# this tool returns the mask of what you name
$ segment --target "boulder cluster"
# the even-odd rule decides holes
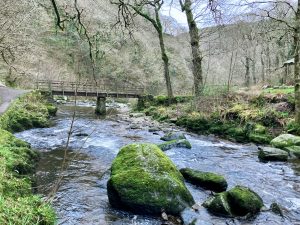
[[[108,196],[111,206],[117,208],[134,212],[140,214],[165,215],[169,214],[177,216],[181,215],[187,208],[194,209],[195,203],[193,197],[186,186],[184,180],[202,189],[211,191],[217,193],[203,203],[203,206],[207,208],[211,213],[224,216],[240,216],[253,215],[259,212],[263,205],[262,199],[253,191],[246,187],[238,186],[226,191],[228,186],[226,179],[222,175],[209,172],[200,171],[188,168],[177,169],[173,162],[162,152],[173,147],[179,147],[190,148],[192,147],[186,138],[184,134],[171,132],[161,138],[165,143],[159,145],[151,144],[132,144],[122,147],[114,161],[111,168],[111,175],[107,185]]]
[[[273,139],[270,143],[273,147],[260,147],[258,156],[261,161],[287,161],[289,157],[290,158],[300,158],[300,137],[290,134],[282,134],[277,137]]]

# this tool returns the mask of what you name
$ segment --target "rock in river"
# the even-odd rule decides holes
[[[259,147],[259,151],[258,156],[260,160],[265,161],[287,161],[288,157],[288,153],[285,151],[277,148],[267,147]]]
[[[182,139],[186,139],[185,135],[183,133],[179,132],[169,132],[166,134],[162,137],[161,136],[161,140],[167,141],[178,140]]]
[[[174,140],[168,141],[164,143],[158,145],[159,148],[164,151],[168,150],[174,147],[179,147],[191,149],[192,147],[189,141],[185,139],[182,139],[178,140]]]
[[[246,187],[242,186],[236,186],[230,190],[225,192],[220,193],[210,198],[203,203],[203,206],[213,213],[218,215],[229,216],[239,216],[254,215],[260,211],[263,206],[263,202],[259,195],[250,189]]]
[[[194,201],[192,196],[186,187],[182,176],[170,159],[154,144],[131,144],[122,148],[113,162],[111,170],[111,176],[107,184],[108,197],[110,204],[114,207],[132,211],[141,214],[155,214],[160,215],[162,211],[166,212],[168,214],[179,215],[182,210],[193,205]]]
[[[300,159],[300,146],[289,146],[291,147],[286,147],[285,150],[287,150],[289,152],[290,156],[296,158]]]
[[[300,137],[290,134],[281,134],[281,135],[273,139],[271,142],[272,145],[277,148],[283,148],[296,145],[296,146],[300,146]]]
[[[215,192],[221,192],[226,191],[228,185],[224,177],[221,175],[209,172],[203,172],[187,168],[182,168],[184,169],[180,169],[180,171],[184,178],[191,183],[198,186],[208,190],[211,190]]]

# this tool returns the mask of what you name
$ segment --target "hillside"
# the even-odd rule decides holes
[[[116,25],[118,9],[107,0],[82,0],[77,2],[83,15],[81,19],[86,28],[93,45],[92,51],[95,57],[95,66],[94,68],[89,57],[89,46],[82,27],[78,32],[78,25],[70,21],[66,22],[63,32],[55,26],[55,16],[50,1],[30,2],[9,1],[9,6],[5,6],[7,0],[0,3],[1,8],[7,8],[0,12],[0,16],[6,21],[1,29],[4,35],[1,41],[3,59],[0,59],[0,79],[11,85],[33,86],[32,80],[40,79],[73,80],[80,78],[84,79],[93,77],[93,67],[95,77],[111,77],[130,80],[143,83],[150,94],[163,94],[165,89],[162,64],[158,39],[152,25],[143,19],[136,17],[133,37],[129,36],[127,32]],[[248,23],[238,22],[232,25],[212,27],[201,30],[202,40],[201,45],[203,53],[203,70],[205,82],[210,85],[226,85],[229,77],[231,85],[243,85],[245,81],[245,59],[249,58],[254,63],[250,64],[252,80],[259,81],[262,73],[267,77],[266,82],[271,83],[277,83],[284,72],[280,68],[283,62],[289,58],[287,53],[282,51],[276,39],[270,39],[268,46],[264,46],[261,30],[265,29],[262,22],[256,23]],[[189,35],[182,32],[182,28],[178,27],[174,19],[162,16],[165,27],[165,41],[170,60],[170,74],[175,93],[180,94],[191,94],[193,82],[191,68],[192,63],[190,54]],[[61,11],[67,12],[69,16],[76,15],[72,1],[57,1]],[[288,40],[282,40],[284,49],[288,48]],[[245,40],[245,35],[251,34],[252,39]],[[166,33],[176,33],[176,37]]]

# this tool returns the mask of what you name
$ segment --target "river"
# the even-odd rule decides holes
[[[88,225],[96,224],[103,225],[109,224],[120,225],[162,225],[160,218],[143,216],[113,209],[109,206],[106,188],[106,184],[109,177],[109,169],[113,160],[122,146],[134,142],[140,142],[163,143],[159,138],[163,135],[163,131],[152,133],[148,131],[149,126],[158,125],[149,118],[129,118],[126,105],[119,105],[119,113],[112,113],[104,119],[94,116],[94,109],[88,105],[83,104],[77,110],[73,133],[71,137],[67,157],[68,168],[61,173],[61,166],[65,152],[64,147],[67,142],[67,136],[72,119],[73,107],[69,106],[60,106],[57,117],[52,119],[54,125],[49,128],[42,128],[29,130],[15,134],[17,137],[28,142],[42,154],[39,162],[36,175],[37,181],[37,192],[46,197],[51,191],[58,178],[63,175],[63,179],[60,186],[53,199],[53,204],[58,216],[58,224],[71,225],[77,224]],[[263,225],[270,224],[300,224],[300,161],[260,163],[257,157],[257,146],[252,144],[244,145],[233,143],[208,136],[202,136],[186,133],[187,138],[192,144],[192,149],[175,148],[165,152],[179,168],[185,167],[224,174],[230,188],[236,185],[243,185],[251,188],[261,196],[268,208],[272,202],[276,202],[284,208],[284,218],[270,212],[262,212],[254,218],[247,220],[217,217],[210,214],[204,208],[200,208],[198,224],[248,224],[259,224]],[[199,205],[210,196],[210,191],[205,191],[187,183],[188,188]],[[164,125],[166,130],[178,128]]]

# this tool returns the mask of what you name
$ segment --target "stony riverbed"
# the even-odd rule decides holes
[[[70,142],[70,149],[67,153],[68,169],[63,172],[64,178],[60,187],[54,198],[53,204],[59,217],[58,224],[120,224],[157,225],[162,223],[160,218],[136,215],[111,208],[108,202],[106,187],[106,183],[109,177],[109,167],[121,146],[134,142],[143,142],[162,143],[160,138],[165,131],[179,129],[174,126],[159,123],[136,114],[130,116],[126,105],[119,104],[114,106],[114,110],[105,118],[96,118],[93,113],[94,109],[87,104],[83,104],[78,109],[73,132]],[[252,144],[242,145],[220,140],[214,137],[200,136],[187,133],[187,139],[192,143],[192,149],[174,148],[165,152],[179,168],[186,167],[223,174],[228,182],[230,188],[238,184],[250,187],[262,197],[266,206],[269,207],[271,203],[276,202],[284,208],[284,218],[269,212],[262,212],[255,218],[247,220],[217,217],[210,214],[202,207],[198,214],[199,224],[240,224],[300,224],[300,161],[261,163],[257,157],[258,147]],[[66,144],[73,111],[73,106],[60,106],[57,118],[53,118],[53,126],[49,128],[34,129],[15,134],[20,138],[29,142],[32,146],[41,152],[41,158],[37,171],[37,189],[40,194],[46,195],[50,193],[52,186],[61,174],[61,165],[64,155],[63,148]],[[186,184],[199,206],[210,195],[209,191],[202,190],[190,184]]]

